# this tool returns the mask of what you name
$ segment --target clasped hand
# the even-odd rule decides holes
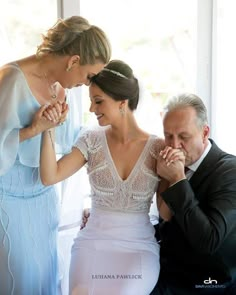
[[[45,105],[41,107],[40,108],[35,114],[31,125],[34,130],[36,130],[35,134],[37,134],[46,130],[57,126],[64,123],[63,122],[67,119],[66,118],[68,111],[68,105],[66,102],[60,103],[62,102],[56,102],[52,105]]]
[[[184,168],[185,164],[185,153],[182,149],[178,149],[170,147],[171,146],[166,146],[159,154],[157,161],[157,173],[160,177],[165,179],[168,180],[168,181],[170,185],[175,183],[180,180],[185,178]]]
[[[66,119],[66,117],[68,110],[68,104],[64,103],[66,102],[61,103],[59,102],[54,103],[56,104],[46,106],[46,107],[43,112],[43,117],[57,125],[63,124]]]

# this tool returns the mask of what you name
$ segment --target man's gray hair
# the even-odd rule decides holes
[[[177,95],[170,98],[164,108],[164,115],[172,111],[188,107],[192,107],[196,111],[197,119],[197,123],[199,127],[203,127],[203,126],[208,124],[207,111],[206,107],[203,102],[197,95],[190,93],[184,93]]]

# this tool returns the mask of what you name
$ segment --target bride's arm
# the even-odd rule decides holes
[[[40,174],[43,185],[51,185],[61,181],[69,177],[79,170],[86,162],[85,158],[79,149],[75,147],[73,147],[71,152],[63,157],[57,161],[55,152],[54,147],[54,130],[50,129],[50,130],[44,132],[42,138],[42,143],[40,161]]]
[[[51,185],[61,181],[67,178],[79,170],[86,162],[85,158],[81,151],[77,148],[73,147],[71,152],[63,157],[57,161],[54,147],[55,143],[55,129],[50,129],[43,132],[40,159],[40,174],[43,185]],[[49,111],[45,111],[44,115],[50,120],[52,119],[54,115],[60,119],[60,122],[62,122],[66,119],[67,109],[64,105],[64,111],[59,109],[59,114],[58,109],[53,106],[50,106]]]

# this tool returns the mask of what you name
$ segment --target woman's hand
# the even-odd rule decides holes
[[[53,128],[56,126],[57,126],[58,122],[54,120],[50,120],[45,117],[44,114],[45,111],[48,107],[48,105],[43,105],[45,106],[41,106],[38,111],[34,114],[31,125],[28,128],[32,131],[32,135],[34,136],[48,129]]]
[[[63,123],[66,119],[66,118],[68,111],[68,106],[65,102],[61,103],[57,102],[53,105],[45,105],[40,107],[38,111],[34,114],[33,119],[31,125],[27,127],[22,129],[20,133],[20,141],[23,141],[34,136],[43,132],[46,130],[53,128]]]
[[[66,119],[66,118],[68,111],[68,104],[64,103],[66,102],[60,103],[61,102],[56,102],[56,103],[52,105],[48,105],[44,110],[43,113],[43,117],[57,125],[59,124],[63,124]]]

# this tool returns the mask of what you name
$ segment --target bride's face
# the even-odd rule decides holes
[[[89,92],[91,104],[89,110],[95,114],[97,118],[98,122],[100,126],[114,125],[120,121],[120,106],[122,103],[121,101],[117,101],[112,98],[103,92],[96,84],[92,83],[89,87]]]

